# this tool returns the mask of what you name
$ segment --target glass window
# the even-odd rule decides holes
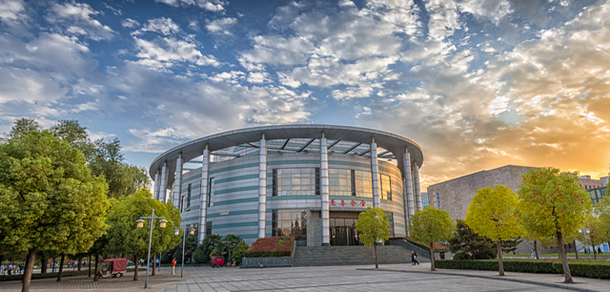
[[[392,200],[392,196],[391,179],[389,176],[385,175],[380,175],[381,181],[381,199],[386,200]]]
[[[389,225],[390,237],[394,237],[395,235],[394,230],[394,226],[393,213],[389,212],[386,212],[386,214],[388,217],[389,221]]]
[[[191,184],[188,184],[187,198],[185,199],[187,200],[186,204],[186,208],[189,209],[191,205]]]
[[[208,221],[207,223],[206,221],[206,236],[212,234],[212,221]]]
[[[212,190],[213,186],[213,182],[214,178],[209,178],[208,188],[207,199],[207,206],[209,207],[213,206],[213,201],[212,203],[213,197],[213,192]]]
[[[296,169],[273,169],[272,182],[272,196],[287,196],[310,195],[319,195],[319,168],[298,168]]]
[[[295,236],[295,240],[306,240],[307,236],[307,211],[303,209],[291,209],[287,210],[272,210],[272,236]]]
[[[329,189],[330,195],[339,196],[351,196],[352,194],[351,186],[352,184],[351,174],[351,170],[343,169],[329,169]]]
[[[370,172],[360,171],[354,171],[355,181],[354,180],[355,190],[356,196],[363,197],[367,197],[372,198],[372,181],[371,174]]]

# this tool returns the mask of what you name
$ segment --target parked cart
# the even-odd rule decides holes
[[[225,262],[225,260],[223,256],[221,255],[212,255],[211,261],[212,267],[212,268],[216,267],[220,267],[224,266]]]
[[[97,274],[101,277],[108,277],[112,276],[114,278],[122,277],[126,271],[127,265],[127,258],[116,258],[114,259],[106,259],[101,261],[100,266]]]

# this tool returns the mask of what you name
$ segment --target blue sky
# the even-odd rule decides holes
[[[537,0],[327,1],[226,1],[218,0],[44,1],[0,0],[0,132],[7,132],[17,117],[32,117],[48,128],[60,119],[76,119],[89,129],[91,137],[120,138],[129,163],[146,167],[154,157],[168,148],[195,138],[237,128],[273,124],[308,123],[345,124],[376,128],[404,135],[422,145],[425,159],[421,172],[422,186],[461,175],[508,164],[558,167],[565,170],[577,170],[595,177],[607,175],[610,158],[610,35],[610,3],[606,1]]]

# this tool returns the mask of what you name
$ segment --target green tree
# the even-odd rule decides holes
[[[139,258],[147,256],[150,227],[150,219],[147,219],[143,228],[136,228],[136,221],[142,217],[150,216],[153,208],[157,217],[164,217],[167,222],[166,228],[159,228],[159,220],[155,219],[154,223],[151,250],[151,255],[160,253],[169,250],[180,242],[181,236],[174,235],[174,230],[180,226],[180,215],[178,209],[170,204],[165,204],[153,198],[151,192],[143,188],[130,196],[124,197],[120,200],[115,200],[108,215],[107,223],[111,226],[108,230],[108,237],[109,241],[106,250],[112,253],[122,253],[132,258],[135,266],[134,280],[138,280],[138,272]]]
[[[528,173],[522,175],[522,182],[518,191],[520,202],[519,207],[520,217],[526,230],[535,237],[555,237],[557,241],[558,252],[561,259],[566,283],[574,283],[569,268],[564,246],[564,236],[574,234],[584,223],[587,213],[592,207],[591,199],[585,190],[579,186],[578,173],[562,172],[554,168],[543,168],[539,169],[533,169]]]
[[[375,268],[378,268],[377,243],[383,243],[389,239],[389,219],[384,210],[380,208],[375,208],[367,207],[366,211],[360,213],[356,225],[357,230],[360,232],[359,238],[362,243],[367,246],[374,246],[375,264]]]
[[[23,282],[23,291],[29,291],[32,270],[37,250],[51,250],[69,254],[73,254],[86,251],[96,239],[105,233],[107,226],[104,222],[109,204],[106,195],[107,185],[102,178],[91,175],[91,171],[85,166],[84,156],[66,142],[60,141],[49,132],[33,130],[24,136],[15,136],[0,145],[0,235],[0,249],[7,249],[17,252],[27,251],[27,264]]]
[[[28,118],[20,118],[15,121],[13,126],[8,134],[4,140],[19,138],[17,137],[23,137],[27,136],[30,132],[39,132],[43,129],[38,122],[34,119]]]
[[[197,248],[193,255],[194,260],[199,263],[203,263],[210,260],[210,255],[215,246],[219,244],[222,238],[216,234],[208,234],[204,239],[200,245]]]
[[[185,250],[184,255],[188,262],[192,262],[194,252],[196,251],[198,246],[197,241],[197,237],[195,236],[188,236],[186,237],[185,246]],[[172,258],[176,258],[177,263],[182,263],[182,240],[180,240],[180,242],[175,248],[175,250],[173,254],[172,253]]]
[[[496,255],[492,240],[487,237],[477,234],[468,226],[464,220],[458,219],[456,221],[456,229],[449,241],[449,248],[453,253],[457,253],[453,257],[456,258],[458,252],[463,252],[467,259],[493,259]]]
[[[593,250],[593,254],[595,259],[597,259],[597,252],[594,246],[602,244],[606,242],[610,239],[607,231],[605,228],[606,222],[604,222],[598,217],[593,214],[587,218],[584,225],[584,230],[580,228],[576,234],[575,232],[576,239],[582,243],[590,246]]]
[[[476,193],[468,207],[465,219],[466,223],[471,227],[474,232],[487,237],[495,241],[499,263],[499,275],[504,276],[503,260],[502,255],[502,241],[520,237],[524,234],[523,229],[519,221],[517,207],[519,201],[517,195],[507,187],[502,185],[497,185],[493,187],[487,187],[476,191]]]
[[[433,246],[434,242],[445,241],[451,238],[455,227],[454,223],[450,216],[448,211],[440,210],[427,205],[423,210],[417,210],[411,217],[409,226],[409,230],[412,238],[417,241],[429,243],[431,256],[431,270],[435,272],[434,259],[434,251]]]
[[[237,265],[241,265],[242,260],[244,256],[244,251],[248,249],[249,248],[248,244],[244,241],[242,239],[234,248],[232,254],[232,261]]]

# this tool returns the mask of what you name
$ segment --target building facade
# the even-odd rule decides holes
[[[239,235],[249,243],[263,237],[290,235],[308,246],[345,245],[358,245],[356,223],[359,213],[370,207],[382,207],[390,218],[390,233],[394,236],[405,236],[408,217],[422,206],[419,185],[419,169],[424,161],[422,151],[416,143],[404,137],[376,130],[353,127],[325,125],[285,125],[242,129],[208,136],[179,145],[158,156],[152,163],[149,170],[154,180],[154,197],[162,201],[169,201],[180,208],[182,217],[186,224],[196,230],[199,243],[208,234]]]

